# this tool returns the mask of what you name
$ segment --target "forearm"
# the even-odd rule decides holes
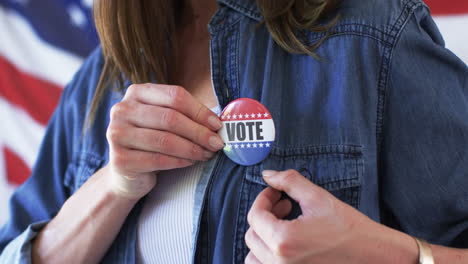
[[[106,168],[99,171],[94,175],[71,197],[66,202],[58,214],[39,234],[33,243],[33,251],[32,253],[33,263],[95,263],[99,262],[114,240],[129,213],[137,201],[119,197],[110,191]]]

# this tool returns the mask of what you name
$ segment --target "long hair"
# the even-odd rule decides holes
[[[168,84],[170,64],[174,53],[172,49],[174,41],[174,34],[179,16],[183,7],[183,0],[96,0],[94,6],[94,17],[104,56],[104,65],[88,115],[87,124],[93,124],[100,101],[112,82],[117,89],[122,90],[124,78],[128,78],[132,83],[145,83],[155,79],[159,83]],[[311,44],[304,44],[296,34],[302,30],[308,30],[316,32],[325,31],[335,24],[336,18],[325,24],[319,22],[337,8],[340,0],[291,0],[287,1],[271,0],[255,0],[263,16],[263,21],[276,43],[290,53],[307,54],[315,57],[314,51],[320,44],[323,39]]]

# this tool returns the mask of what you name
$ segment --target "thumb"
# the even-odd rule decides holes
[[[319,213],[323,209],[329,208],[332,196],[322,188],[316,185],[295,170],[279,171],[266,170],[262,172],[265,182],[275,189],[285,192],[293,199],[299,203],[304,214],[308,212],[315,214]]]

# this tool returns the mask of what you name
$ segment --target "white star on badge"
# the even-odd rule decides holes
[[[258,113],[257,116],[257,118],[261,118],[262,116],[262,114]]]
[[[248,145],[247,143],[247,148],[250,148],[251,146],[250,142]]]
[[[231,119],[231,115],[228,115],[227,118],[230,119]]]
[[[255,142],[253,145],[253,148],[257,148],[257,144]]]
[[[255,114],[251,114],[251,118],[255,118]]]
[[[242,113],[241,115],[240,113],[239,118],[242,119],[243,117]]]
[[[264,117],[268,117],[270,115],[268,113],[264,113]]]
[[[238,144],[234,144],[234,148],[237,149],[239,148]]]
[[[233,115],[233,119],[237,119],[237,115]]]
[[[260,148],[263,148],[263,145],[265,144],[261,143],[259,144]]]
[[[241,148],[244,148],[245,147],[244,144],[241,144]]]
[[[270,147],[270,143],[266,143],[265,145],[266,147]]]

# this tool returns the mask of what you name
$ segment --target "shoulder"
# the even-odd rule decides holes
[[[426,4],[421,0],[347,0],[342,2],[339,12],[340,14],[340,20],[334,29],[334,34],[341,34],[345,33],[356,34],[364,36],[369,36],[387,43],[392,43],[396,40],[412,17],[417,13],[421,17],[425,16],[430,17],[430,11]]]
[[[370,25],[381,28],[396,24],[400,20],[408,17],[417,9],[428,9],[427,5],[421,0],[348,0],[342,2],[340,6],[340,14],[342,17],[342,21],[347,22],[361,23],[362,24]]]
[[[85,100],[86,101],[90,101],[92,98],[103,68],[104,60],[102,50],[99,45],[88,57],[84,62],[80,68],[76,73],[65,89],[64,96],[71,97],[76,100],[77,99]]]

